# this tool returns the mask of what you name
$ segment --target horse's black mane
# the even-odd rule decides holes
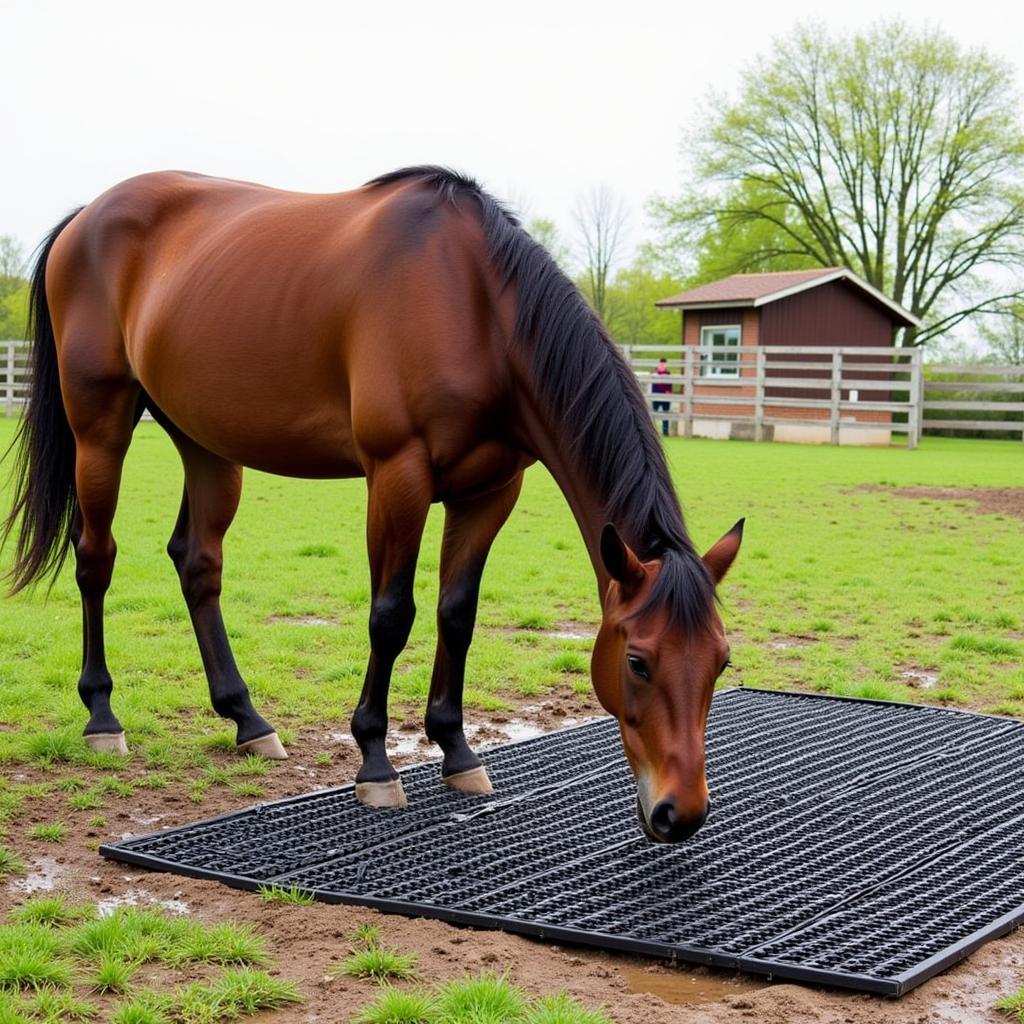
[[[672,485],[664,454],[634,375],[617,350],[600,321],[575,286],[541,245],[532,239],[513,214],[472,179],[444,167],[422,166],[400,169],[371,180],[369,186],[381,186],[415,178],[434,189],[441,200],[457,205],[461,197],[470,197],[478,203],[489,253],[504,285],[514,281],[518,298],[515,341],[532,349],[532,372],[545,404],[559,427],[563,442],[570,447],[605,504],[605,514],[641,559],[662,558],[663,566],[647,604],[667,607],[674,621],[693,630],[707,624],[714,602],[714,586],[686,531],[678,498]]]

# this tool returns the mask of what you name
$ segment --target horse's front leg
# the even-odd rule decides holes
[[[417,446],[411,446],[394,457],[376,465],[367,473],[369,492],[367,519],[367,538],[371,573],[370,656],[362,693],[352,719],[351,730],[364,759],[356,777],[356,797],[363,804],[378,807],[398,807],[407,804],[402,784],[386,753],[388,691],[394,663],[405,646],[415,618],[414,587],[415,568],[424,526],[433,494],[433,480],[426,454]]]
[[[438,612],[438,641],[425,720],[426,735],[441,747],[443,754],[442,777],[451,788],[471,794],[487,794],[493,790],[485,769],[466,741],[463,724],[463,696],[466,660],[474,628],[481,577],[492,543],[514,507],[521,489],[522,478],[520,474],[502,488],[472,501],[447,503],[440,572],[441,578]]]

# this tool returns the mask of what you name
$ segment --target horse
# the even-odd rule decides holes
[[[508,209],[470,178],[444,168],[421,165],[387,173],[352,191],[308,195],[183,172],[148,173],[120,183],[58,223],[42,244],[31,282],[32,383],[16,442],[13,505],[2,532],[17,539],[9,579],[12,593],[57,573],[73,548],[83,611],[83,661],[77,689],[89,714],[83,737],[94,750],[128,753],[123,729],[111,706],[113,685],[104,654],[103,607],[117,552],[111,529],[124,459],[136,424],[145,410],[168,432],[184,463],[184,492],[167,551],[178,573],[216,713],[237,724],[237,748],[273,758],[287,757],[273,727],[256,710],[232,653],[220,610],[222,543],[240,501],[243,467],[302,478],[365,478],[368,490],[366,533],[371,582],[368,668],[350,728],[362,755],[354,796],[372,807],[404,807],[406,794],[385,750],[389,680],[414,620],[413,577],[430,504],[445,504],[436,653],[423,726],[443,755],[441,778],[452,790],[479,795],[493,791],[485,769],[463,735],[462,695],[482,573],[492,543],[517,502],[525,469],[539,460],[550,471],[572,510],[595,571],[602,620],[590,660],[593,688],[602,707],[618,719],[625,754],[636,779],[639,824],[654,842],[680,842],[700,828],[708,812],[704,735],[714,684],[729,658],[715,590],[740,549],[742,519],[701,557],[687,533],[667,463],[634,374],[575,285]]]

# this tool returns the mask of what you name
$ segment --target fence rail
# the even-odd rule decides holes
[[[23,341],[0,341],[0,405],[8,416],[13,416],[16,409],[23,405],[27,394],[29,371],[29,350],[28,343]]]
[[[766,439],[778,428],[825,426],[832,444],[847,439],[848,432],[883,430],[906,435],[908,447],[915,447],[923,431],[950,430],[1024,437],[1024,367],[968,365],[921,366],[921,350],[877,347],[729,346],[704,347],[665,345],[622,348],[646,394],[654,421],[676,423],[683,434],[691,437],[696,421],[747,426],[753,439]],[[0,340],[0,410],[13,417],[26,401],[30,370],[28,342]],[[665,358],[671,375],[667,378],[654,373],[660,358]],[[673,389],[669,393],[654,392],[654,386],[667,384]]]
[[[1018,435],[1024,440],[1024,366],[936,365],[927,367],[922,406],[922,426],[926,430]],[[973,413],[969,416],[943,415],[947,413]]]
[[[873,431],[879,435],[904,434],[909,447],[916,447],[921,433],[922,368],[920,351],[912,348],[801,346],[672,346],[629,346],[622,349],[643,388],[655,422],[676,423],[683,436],[715,430],[714,424],[729,424],[730,436],[747,436],[755,440],[771,439],[785,429],[791,434],[820,435],[834,445],[854,438],[859,431]],[[666,360],[669,376],[655,373],[660,359]]]

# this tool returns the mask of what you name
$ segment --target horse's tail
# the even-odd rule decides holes
[[[13,564],[6,574],[12,594],[48,575],[55,580],[69,552],[71,525],[76,505],[75,486],[75,441],[66,416],[61,393],[55,337],[46,294],[45,278],[48,259],[55,241],[80,210],[76,210],[63,219],[44,240],[32,275],[29,302],[29,332],[32,339],[30,380],[26,407],[13,442],[4,457],[14,453],[13,469],[14,495],[11,510],[0,528],[0,545],[4,545],[18,526]]]

